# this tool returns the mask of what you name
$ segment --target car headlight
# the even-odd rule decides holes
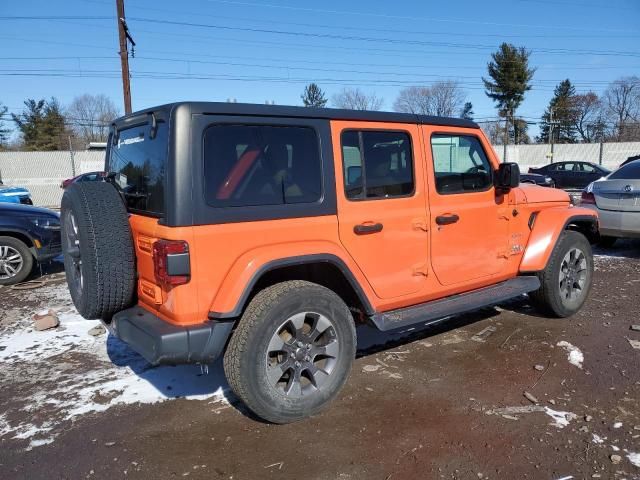
[[[53,217],[33,217],[29,220],[36,226],[48,230],[60,230],[60,219]]]

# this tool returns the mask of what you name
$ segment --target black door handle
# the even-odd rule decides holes
[[[362,224],[354,226],[354,233],[358,235],[363,235],[381,232],[383,229],[383,224],[379,223],[373,224]]]
[[[456,214],[453,214],[449,215],[445,215],[437,216],[436,219],[436,223],[439,225],[447,225],[452,224],[458,222],[459,218],[460,217]]]

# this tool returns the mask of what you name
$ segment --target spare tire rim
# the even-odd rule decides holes
[[[67,273],[70,277],[71,283],[79,294],[81,293],[83,286],[82,261],[80,253],[80,241],[78,233],[78,227],[74,216],[72,212],[68,212],[65,218],[64,224],[65,240],[65,254],[71,261],[71,267]]]
[[[4,280],[15,277],[22,269],[24,260],[19,251],[12,247],[7,245],[0,245],[0,279]]]
[[[268,384],[280,393],[291,398],[297,398],[308,395],[323,389],[334,371],[340,352],[340,348],[336,331],[331,321],[324,315],[314,312],[301,312],[290,317],[276,329],[268,345],[266,357],[266,371]]]
[[[587,260],[585,255],[579,248],[572,248],[567,252],[562,261],[559,274],[559,285],[561,296],[563,301],[574,301],[582,297],[585,293],[585,289],[587,281]]]

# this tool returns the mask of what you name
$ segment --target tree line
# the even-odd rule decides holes
[[[0,103],[0,150],[9,148],[30,151],[38,151],[78,149],[85,149],[90,142],[106,142],[111,121],[120,116],[120,112],[111,99],[103,94],[95,95],[85,94],[74,98],[69,105],[63,107],[56,98],[44,99],[25,99],[22,112],[8,114],[8,108]],[[14,123],[19,134],[18,138],[11,142],[11,131],[8,127],[9,120]]]
[[[540,133],[534,140],[540,143],[585,143],[609,141],[640,141],[640,77],[628,76],[614,80],[601,95],[591,91],[579,95],[568,78],[555,87],[554,94],[540,121]],[[530,51],[504,42],[492,56],[487,65],[487,77],[482,77],[486,95],[495,102],[498,120],[479,122],[494,144],[514,143],[525,144],[533,142],[528,133],[530,122],[516,114],[529,89],[536,70],[529,65]],[[413,86],[401,89],[392,105],[397,112],[474,119],[473,107],[460,83],[455,80],[437,81],[429,86]],[[346,88],[332,97],[332,106],[349,109],[364,110],[380,110],[384,101],[374,93],[366,93],[358,88]],[[312,83],[306,87],[302,97],[304,106],[325,107],[328,100],[318,85]]]
[[[540,134],[534,140],[541,143],[565,143],[640,140],[640,78],[635,75],[616,79],[600,95],[592,91],[579,94],[568,78],[555,87],[554,93],[540,121]],[[9,147],[26,150],[54,150],[85,147],[90,142],[106,141],[111,121],[120,115],[118,108],[107,96],[86,94],[75,98],[69,105],[63,106],[55,99],[26,99],[22,113],[7,113],[8,109],[0,103],[0,149]],[[518,110],[531,88],[536,69],[529,65],[530,51],[504,42],[492,55],[487,65],[487,75],[482,77],[486,95],[494,101],[497,112],[496,120],[479,122],[493,144],[513,143],[522,144],[533,142],[528,133],[530,122],[518,115]],[[400,90],[392,105],[393,110],[406,113],[474,119],[473,106],[461,84],[453,79],[435,82],[428,86],[411,86]],[[356,87],[346,87],[328,99],[324,91],[314,82],[305,87],[301,96],[302,104],[307,107],[333,107],[358,110],[380,110],[384,103],[383,98],[372,92],[366,92]],[[13,121],[19,133],[19,138],[10,145],[11,131],[7,126]]]

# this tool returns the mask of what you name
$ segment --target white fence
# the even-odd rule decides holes
[[[82,173],[104,170],[104,151],[88,151],[74,152],[73,156],[67,151],[55,151],[53,152],[0,152],[0,179],[7,185],[24,186],[30,190],[35,204],[57,208],[60,204],[62,193],[60,185],[63,180]],[[578,160],[599,163],[612,170],[629,157],[640,154],[640,142],[622,143],[580,144],[566,144],[554,145],[553,161],[563,161]],[[507,145],[507,161],[517,162],[524,173],[531,166],[540,166],[551,162],[547,155],[551,152],[551,146],[543,144],[531,145]],[[503,160],[504,146],[497,144],[494,148],[499,158]]]
[[[640,142],[625,142],[621,143],[566,144],[558,144],[553,146],[553,161],[586,161],[602,165],[612,170],[616,168],[630,156],[640,155]],[[552,161],[548,156],[551,152],[551,144],[533,144],[531,145],[508,145],[506,155],[507,161],[519,163],[522,172],[531,167],[541,166]],[[504,162],[504,145],[495,145],[494,148],[499,158]]]
[[[72,155],[67,151],[51,151],[49,152],[0,152],[0,178],[5,185],[18,186],[23,186],[30,190],[35,205],[53,207],[59,207],[63,191],[59,186],[64,179],[70,178],[81,173],[104,170],[105,151],[88,151],[74,152],[72,161]]]

